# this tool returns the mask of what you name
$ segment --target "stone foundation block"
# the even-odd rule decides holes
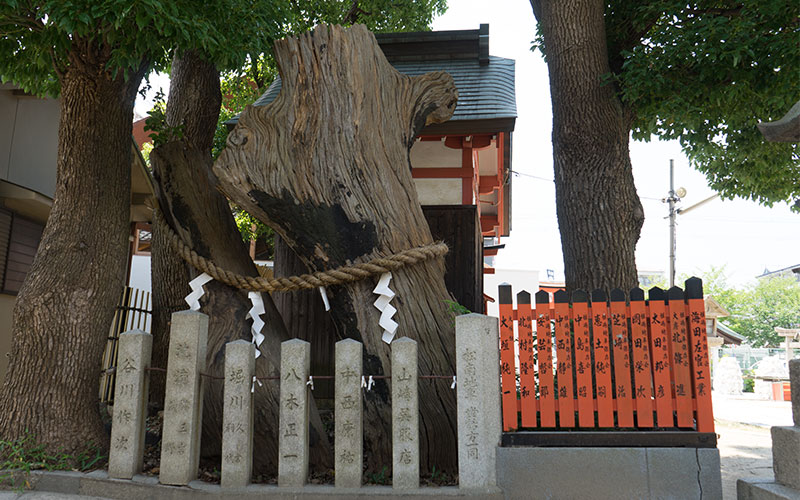
[[[772,427],[771,429],[773,460],[773,468],[776,481],[780,483],[796,489],[800,489],[800,427]]]

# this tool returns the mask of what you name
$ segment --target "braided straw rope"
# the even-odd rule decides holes
[[[449,249],[445,243],[441,242],[410,249],[385,257],[379,257],[366,262],[341,267],[327,271],[288,277],[274,278],[244,276],[220,268],[211,261],[199,255],[187,245],[165,220],[160,210],[155,207],[153,216],[167,231],[168,240],[180,257],[197,269],[206,273],[216,280],[239,289],[261,292],[292,291],[342,284],[358,281],[431,259],[445,255]]]

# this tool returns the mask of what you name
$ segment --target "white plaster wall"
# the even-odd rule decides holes
[[[416,141],[412,147],[410,155],[411,163],[414,168],[461,168],[462,164],[462,153],[460,149],[454,149],[446,147],[443,141]]]
[[[12,95],[10,90],[1,90],[0,95],[0,159],[0,178],[53,198],[55,189],[59,114],[59,101],[55,99],[40,99],[28,97],[17,98]]]
[[[414,179],[415,184],[420,205],[461,205],[462,197],[462,181],[459,177],[458,179]]]
[[[151,257],[143,255],[135,255],[132,257],[130,277],[128,284],[128,286],[149,292],[151,292]],[[190,291],[187,284],[187,293]]]

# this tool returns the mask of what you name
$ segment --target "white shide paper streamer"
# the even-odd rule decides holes
[[[374,384],[374,380],[372,375],[369,376],[368,381],[362,374],[361,381],[361,387],[366,389],[369,392]]]
[[[324,304],[325,310],[326,311],[330,311],[330,306],[328,298],[325,287],[320,285],[319,290]]]
[[[397,311],[390,303],[395,294],[390,288],[389,284],[392,277],[391,272],[383,273],[373,293],[380,295],[373,305],[381,312],[379,324],[383,329],[382,339],[385,343],[390,344],[394,337],[398,324],[392,318]]]
[[[199,300],[204,294],[203,285],[212,280],[213,278],[205,273],[203,273],[190,281],[189,285],[192,290],[185,298],[185,301],[189,306],[192,311],[199,311],[200,307]]]
[[[261,332],[265,324],[265,323],[259,316],[265,313],[265,309],[261,295],[259,292],[250,291],[248,295],[252,305],[251,309],[248,312],[246,318],[253,318],[253,323],[251,329],[253,341],[256,347],[255,353],[256,359],[261,355],[260,346],[265,337]]]

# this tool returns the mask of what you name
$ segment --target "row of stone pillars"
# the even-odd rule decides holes
[[[456,335],[459,487],[466,489],[496,487],[495,456],[501,433],[498,332],[497,318],[474,314],[456,317]],[[202,371],[205,367],[208,317],[200,312],[184,311],[173,314],[168,360],[159,481],[163,484],[186,485],[198,476],[203,391]],[[121,334],[119,349],[109,464],[109,477],[129,479],[142,471],[144,431],[152,341],[150,334],[135,330]],[[221,488],[242,488],[248,485],[252,474],[255,373],[255,349],[252,343],[239,339],[226,345],[225,356]],[[310,377],[310,343],[297,339],[281,343],[278,487],[301,487],[307,482],[309,457],[309,394],[313,381]],[[360,488],[362,481],[363,460],[362,363],[362,343],[346,338],[335,345],[335,487],[340,488]],[[414,489],[419,487],[418,345],[411,338],[399,338],[392,343],[391,368],[393,470],[393,489]]]

